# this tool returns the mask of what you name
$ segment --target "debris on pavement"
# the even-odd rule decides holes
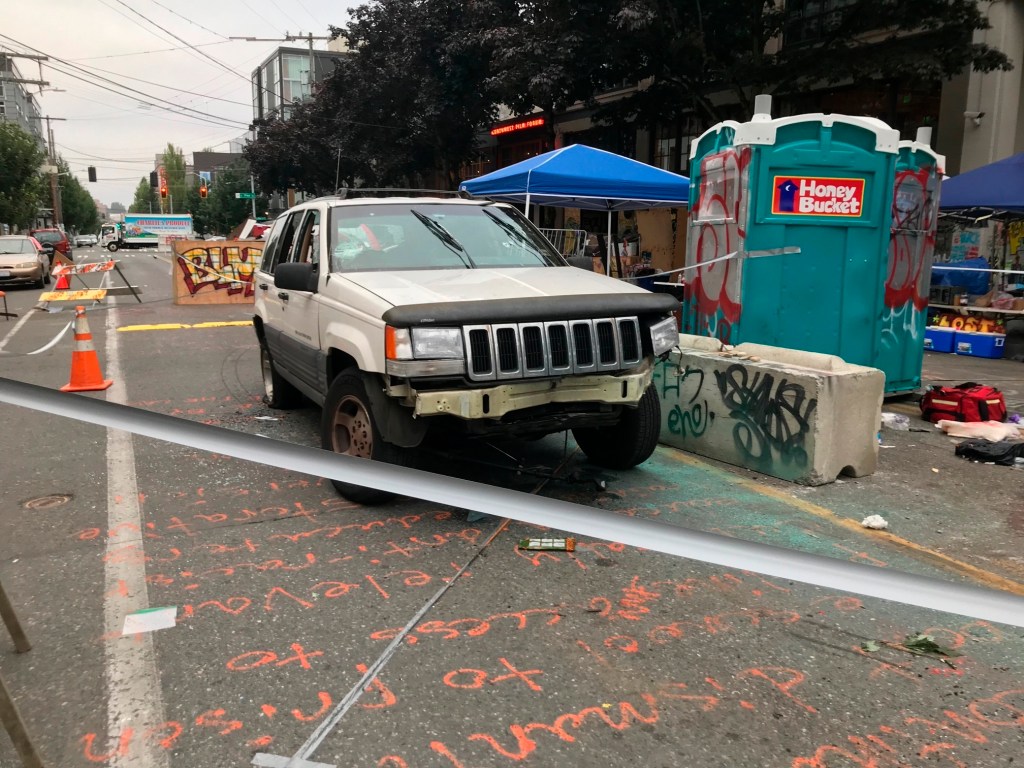
[[[1024,438],[1020,429],[1016,424],[996,421],[972,422],[960,422],[952,420],[941,420],[936,423],[937,427],[951,437],[964,438],[979,438],[995,442],[1006,440],[1020,440]]]
[[[876,642],[872,640],[869,640],[861,644],[861,649],[869,653],[876,652],[880,650],[880,645]]]
[[[942,656],[949,657],[957,657],[962,655],[961,653],[952,649],[939,645],[935,640],[934,636],[921,633],[913,635],[909,635],[901,645],[906,650],[916,655]]]
[[[263,416],[256,416],[253,418],[257,420],[270,421],[279,421],[279,417]]]
[[[524,539],[519,542],[518,548],[524,550],[557,551],[564,551],[571,552],[575,551],[575,546],[576,542],[575,538],[536,538]]]
[[[1003,441],[993,442],[983,439],[968,439],[955,446],[955,455],[976,462],[992,463],[1004,466],[1014,466],[1017,459],[1024,458],[1024,442],[1014,441]]]
[[[877,514],[875,514],[864,518],[861,523],[863,527],[876,530],[884,530],[888,528],[888,523],[883,517]]]
[[[123,636],[151,632],[176,626],[177,606],[168,606],[143,609],[127,615],[125,617],[122,633]]]
[[[882,412],[881,417],[881,422],[883,427],[897,431],[910,431],[910,421],[908,415],[886,412]]]

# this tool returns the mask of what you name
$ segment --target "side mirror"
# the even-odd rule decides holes
[[[44,243],[42,247],[44,252],[49,256],[53,257],[55,250],[55,246],[51,243]]]
[[[316,265],[309,263],[289,263],[277,264],[274,274],[274,283],[275,287],[286,290],[293,290],[315,292],[317,288],[318,271]]]

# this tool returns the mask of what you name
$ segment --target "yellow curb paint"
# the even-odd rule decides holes
[[[674,459],[682,463],[723,476],[732,482],[754,492],[777,500],[851,531],[873,539],[881,539],[899,547],[905,548],[928,559],[936,561],[938,565],[990,587],[1019,595],[1024,595],[1024,585],[1012,580],[970,564],[888,532],[866,529],[854,520],[841,516],[829,509],[805,500],[793,497],[782,491],[733,474],[677,450],[669,449]]]
[[[213,321],[195,324],[177,324],[173,323],[144,325],[123,326],[118,328],[118,332],[152,331],[161,330],[198,329],[229,327],[241,327],[252,326],[252,321],[247,320],[243,321]]]
[[[117,332],[149,331],[156,330],[173,330],[190,328],[191,326],[184,324],[151,324],[149,325],[142,325],[124,326],[117,328]]]

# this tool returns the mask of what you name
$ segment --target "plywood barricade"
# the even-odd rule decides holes
[[[179,305],[212,304],[245,304],[254,302],[253,275],[262,256],[263,241],[207,241],[183,240],[172,242],[172,277],[174,303]]]

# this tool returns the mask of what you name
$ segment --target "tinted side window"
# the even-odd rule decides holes
[[[273,224],[271,230],[266,235],[264,240],[265,244],[260,265],[260,270],[265,272],[272,273],[275,262],[275,257],[280,241],[280,234],[283,227],[284,219],[279,217]]]

